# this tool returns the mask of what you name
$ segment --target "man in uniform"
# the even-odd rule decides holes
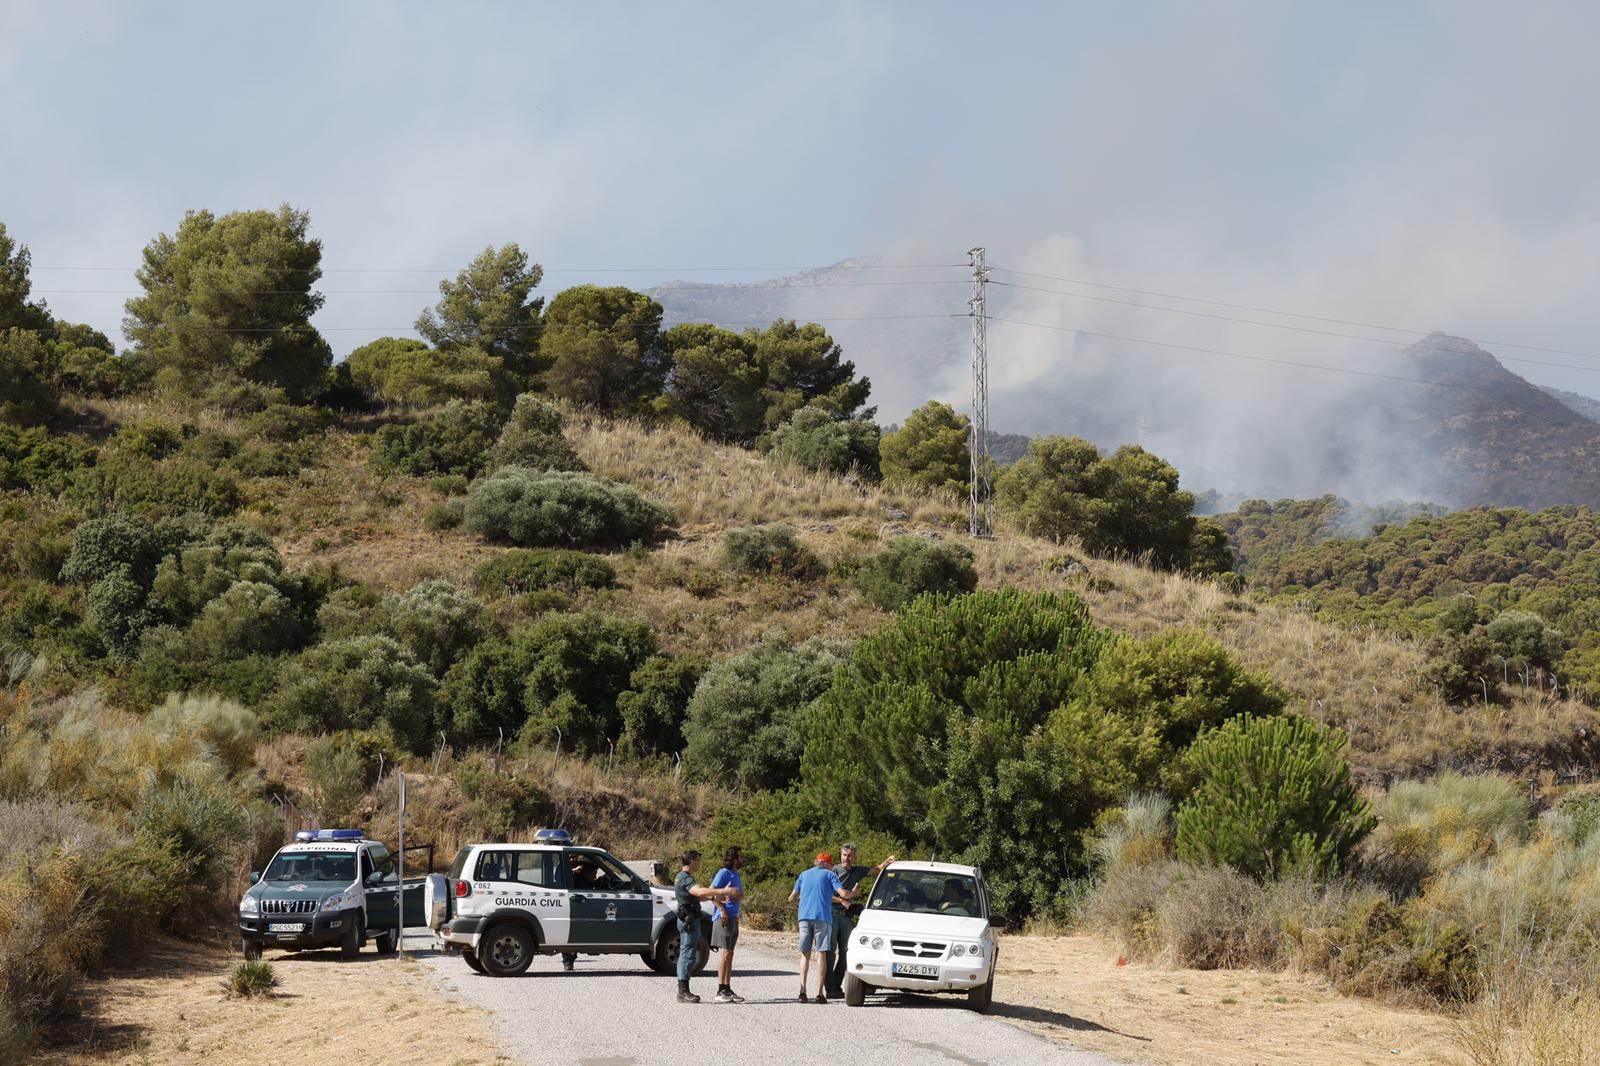
[[[701,914],[699,900],[727,901],[733,897],[733,889],[715,889],[695,884],[694,876],[700,865],[700,852],[692,849],[682,855],[682,868],[676,878],[674,885],[679,943],[677,966],[678,991],[676,1000],[681,1003],[699,1003],[701,998],[690,991],[689,981],[698,951]]]
[[[863,908],[862,903],[854,901],[861,883],[868,878],[877,875],[883,867],[895,861],[895,856],[890,855],[878,866],[869,867],[857,864],[857,848],[854,842],[847,841],[840,846],[840,862],[833,868],[840,883],[850,894],[849,896],[834,895],[831,911],[833,954],[827,977],[827,995],[842,998],[844,977],[847,971],[847,950],[855,923]]]

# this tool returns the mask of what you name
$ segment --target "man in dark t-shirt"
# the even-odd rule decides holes
[[[678,915],[677,924],[679,939],[677,966],[678,991],[677,998],[678,1002],[699,1003],[701,998],[690,991],[689,980],[698,953],[701,915],[699,899],[726,901],[733,898],[733,889],[716,889],[695,884],[695,875],[700,863],[700,852],[691,849],[682,855],[682,867],[674,882],[675,901]]]
[[[847,953],[850,936],[857,918],[863,909],[863,903],[835,896],[832,903],[832,915],[834,954],[827,976],[827,995],[843,997],[843,983],[847,968]],[[844,842],[840,848],[840,862],[833,869],[845,890],[856,890],[862,882],[880,872],[883,867],[895,861],[895,856],[890,855],[880,865],[869,867],[857,863],[857,846],[852,842]]]

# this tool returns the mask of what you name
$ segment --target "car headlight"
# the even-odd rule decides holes
[[[247,895],[242,898],[239,909],[241,914],[248,915],[259,914],[259,902],[254,896]]]
[[[321,905],[321,910],[326,911],[333,911],[338,909],[345,903],[345,894],[341,893],[337,893],[326,898]]]
[[[863,945],[867,945],[869,942],[869,938],[865,935],[860,935],[858,942]]]
[[[979,944],[973,944],[968,946],[968,955],[974,957],[980,957],[983,953],[983,947],[981,943]]]
[[[880,937],[873,937],[870,945],[873,950],[880,950],[883,946],[883,939]]]

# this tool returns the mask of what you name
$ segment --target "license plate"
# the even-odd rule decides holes
[[[893,975],[902,976],[934,978],[939,977],[939,969],[936,965],[909,963],[894,963],[892,969]]]
[[[301,933],[305,931],[305,925],[301,923],[270,923],[267,930],[272,933]]]

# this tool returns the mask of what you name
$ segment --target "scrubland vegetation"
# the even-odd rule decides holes
[[[1270,590],[1270,564],[1238,560],[1163,459],[1131,446],[1105,456],[1085,441],[1046,437],[998,475],[998,535],[965,536],[966,421],[934,403],[883,435],[865,406],[871,391],[820,326],[783,322],[739,333],[701,324],[660,331],[660,307],[641,293],[587,286],[532,300],[540,272],[514,244],[480,254],[418,320],[424,340],[375,341],[336,367],[309,321],[319,252],[303,214],[192,215],[148,251],[125,353],[19,297],[0,311],[0,362],[10,375],[0,436],[0,777],[0,1061],[21,1059],[83,974],[138,937],[226,922],[245,873],[300,825],[354,824],[392,834],[396,769],[409,773],[408,838],[453,848],[557,824],[633,858],[743,844],[756,921],[774,919],[788,879],[822,843],[853,835],[870,859],[890,850],[980,863],[1014,921],[1089,922],[1134,955],[1204,966],[1295,966],[1323,973],[1348,992],[1418,1001],[1460,1012],[1464,1044],[1486,1063],[1538,1046],[1550,1018],[1594,1018],[1593,801],[1571,783],[1597,766],[1600,717],[1570,684],[1491,685],[1474,699],[1460,648],[1441,651],[1404,626],[1346,626],[1336,610]],[[1441,612],[1458,644],[1572,653],[1542,631],[1482,590]],[[1359,544],[1294,534],[1292,552],[1360,553]],[[5,240],[0,265],[26,280],[26,256]],[[275,324],[247,342],[238,305]],[[195,292],[193,262],[223,271]]]

